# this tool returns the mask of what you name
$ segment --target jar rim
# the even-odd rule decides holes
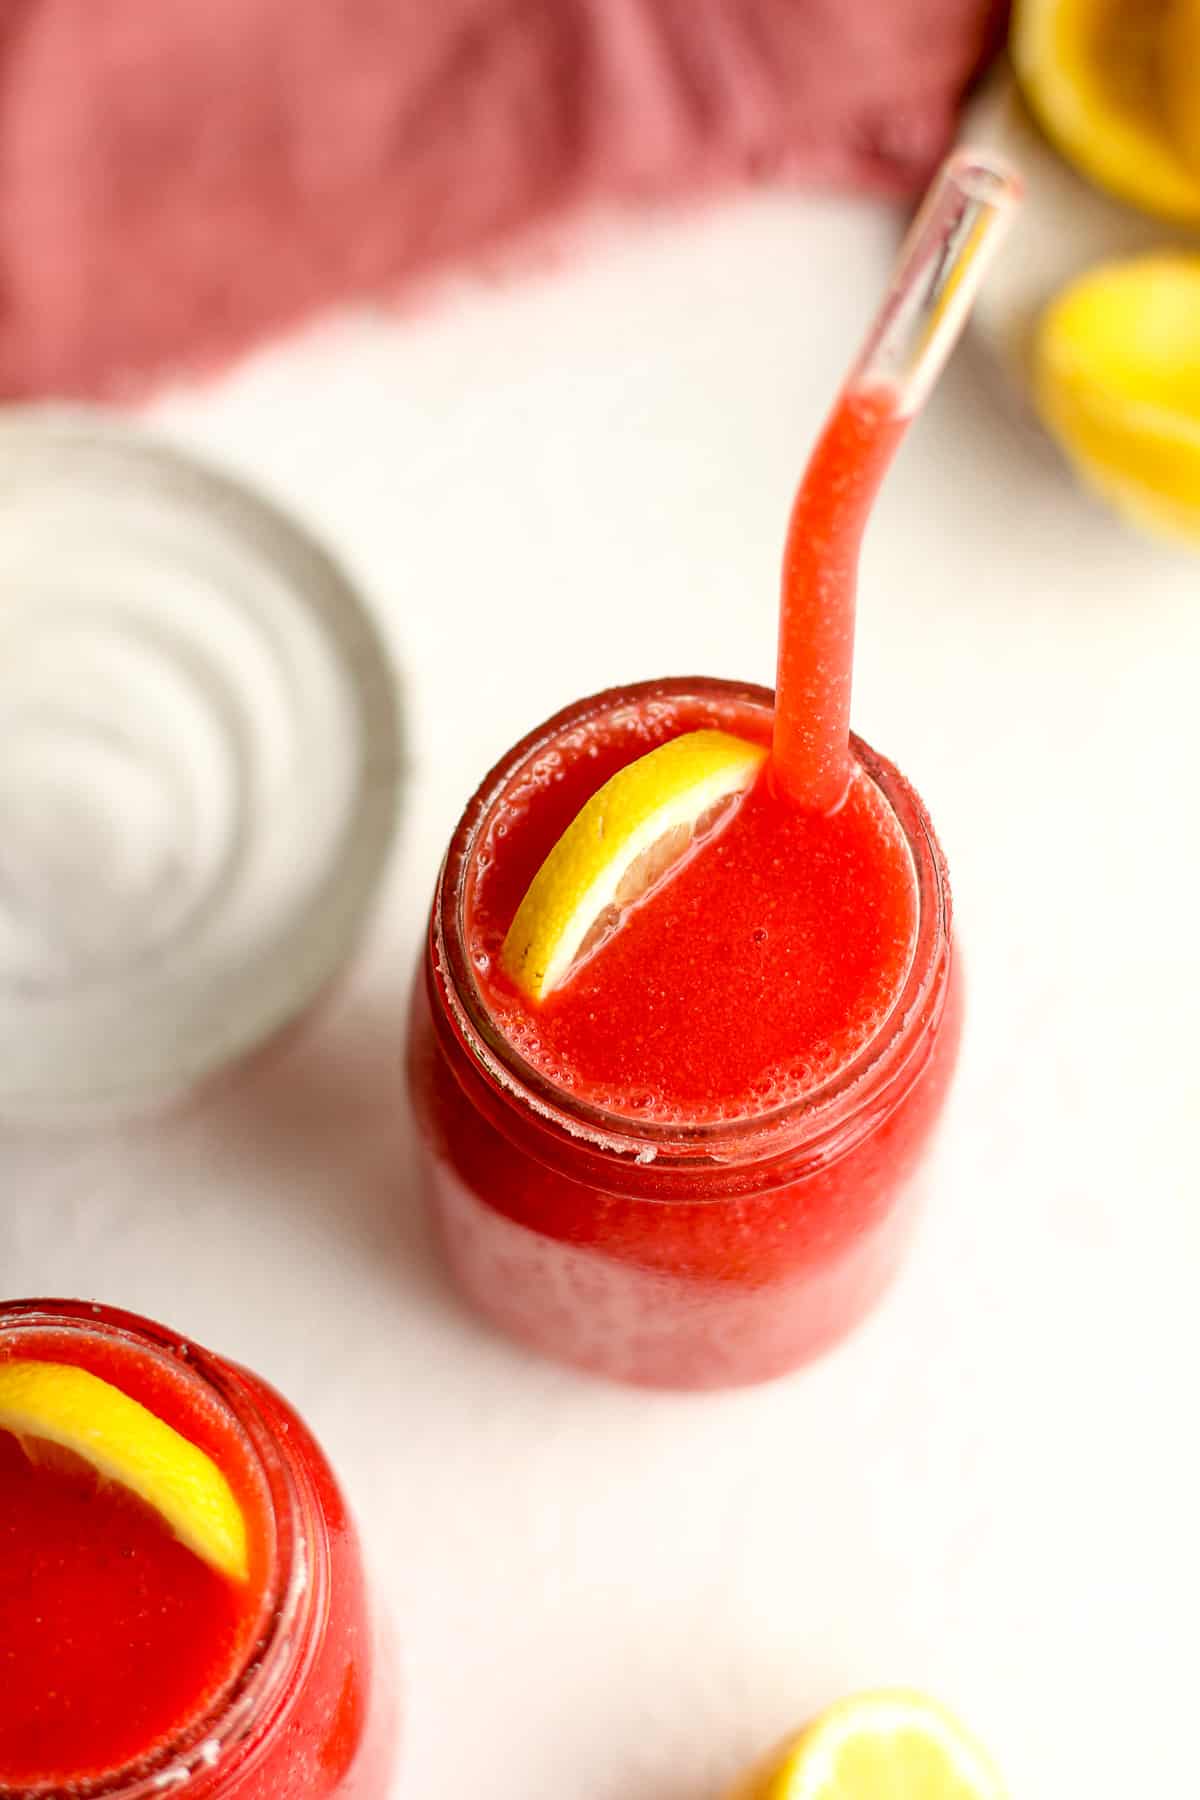
[[[138,1315],[92,1302],[50,1298],[0,1302],[0,1339],[23,1332],[58,1332],[125,1343],[153,1359],[182,1364],[179,1378],[193,1382],[238,1428],[263,1483],[274,1540],[274,1565],[262,1606],[259,1627],[239,1657],[238,1669],[206,1712],[148,1754],[104,1775],[72,1781],[71,1792],[81,1800],[149,1800],[166,1792],[184,1799],[202,1778],[212,1779],[271,1713],[312,1648],[306,1624],[313,1617],[325,1578],[323,1564],[310,1553],[316,1538],[316,1514],[302,1473],[237,1368],[190,1340]],[[50,1800],[60,1789],[53,1783],[9,1789],[0,1778],[0,1797]]]
[[[542,1126],[614,1161],[657,1165],[752,1162],[841,1132],[850,1117],[903,1069],[913,1020],[920,1017],[950,937],[951,899],[944,858],[923,802],[898,770],[855,734],[851,734],[851,753],[885,800],[908,844],[916,878],[917,921],[913,952],[903,984],[882,1023],[848,1062],[806,1093],[766,1111],[738,1118],[680,1124],[638,1119],[582,1101],[527,1062],[499,1030],[482,995],[467,947],[465,904],[475,854],[492,811],[522,766],[581,723],[622,706],[695,699],[773,708],[774,694],[764,686],[709,677],[683,677],[645,681],[608,689],[562,709],[519,741],[489,772],[460,817],[439,876],[431,923],[431,950],[457,1035],[479,1073],[509,1105],[536,1117]]]

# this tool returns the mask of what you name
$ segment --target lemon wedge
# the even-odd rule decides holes
[[[129,1490],[158,1513],[175,1536],[206,1563],[231,1580],[242,1583],[248,1578],[247,1534],[243,1514],[225,1476],[205,1453],[119,1389],[79,1367],[42,1361],[14,1360],[0,1363],[0,1428],[22,1439],[49,1444],[84,1460],[101,1476]]]
[[[1010,54],[1028,104],[1057,148],[1090,179],[1131,204],[1173,220],[1200,222],[1200,180],[1169,125],[1165,80],[1168,16],[1175,0],[1016,0],[1010,36]],[[1179,72],[1179,92],[1189,83],[1194,99],[1200,74],[1193,70]]]
[[[1200,257],[1165,253],[1102,266],[1069,285],[1039,319],[1034,345],[1034,394],[1041,415],[1085,479],[1134,522],[1155,531],[1195,541],[1200,538]]]
[[[501,964],[520,990],[536,1002],[551,992],[616,928],[624,911],[651,890],[699,838],[712,831],[736,798],[751,786],[767,755],[765,748],[719,730],[703,729],[681,735],[625,766],[588,800],[539,868],[513,920],[502,949]]]
[[[730,1795],[728,1800],[1006,1800],[1006,1789],[986,1753],[947,1710],[917,1693],[898,1691],[866,1694],[843,1700],[813,1722]]]

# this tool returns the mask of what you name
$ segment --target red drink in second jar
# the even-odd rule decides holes
[[[681,732],[711,725],[766,744],[772,724],[767,691],[698,680],[645,684],[572,707],[515,749],[481,787],[454,836],[435,899],[425,974],[416,997],[410,1066],[436,1215],[456,1279],[477,1307],[514,1336],[546,1352],[625,1380],[685,1388],[753,1382],[787,1371],[840,1337],[872,1304],[895,1267],[911,1222],[912,1180],[939,1112],[954,1058],[959,1013],[945,868],[924,808],[896,771],[855,739],[851,795],[833,816],[802,815],[773,796],[767,770],[727,824],[627,918],[614,937],[538,1008],[529,1006],[498,971],[498,946],[535,868],[588,797],[621,766]]]
[[[392,1724],[374,1670],[363,1574],[355,1531],[327,1461],[297,1415],[264,1382],[130,1315],[75,1303],[39,1302],[0,1306],[0,1361],[53,1362],[81,1368],[130,1396],[211,1458],[228,1480],[247,1524],[249,1580],[235,1585],[174,1538],[160,1517],[119,1485],[100,1481],[83,1462],[0,1430],[0,1663],[8,1672],[0,1694],[0,1795],[81,1793],[125,1800],[166,1792],[191,1800],[385,1800]]]

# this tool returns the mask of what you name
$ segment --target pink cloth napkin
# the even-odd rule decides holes
[[[681,195],[754,175],[776,175],[906,194],[923,182],[951,132],[957,101],[997,28],[998,0],[4,0],[0,0],[0,394],[94,396],[136,389],[165,374],[212,365],[336,300],[395,291],[405,280],[595,201]]]

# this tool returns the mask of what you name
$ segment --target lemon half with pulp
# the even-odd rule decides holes
[[[767,756],[766,748],[717,729],[702,729],[678,736],[623,767],[587,801],[538,870],[516,913],[502,946],[501,963],[513,982],[532,1001],[544,1000],[618,926],[623,912],[657,885],[697,840],[713,830],[729,807],[752,785]]]
[[[1176,152],[1194,178],[1200,183],[1200,0],[1168,0],[1160,51],[1160,76],[1166,126]]]
[[[1181,0],[1016,0],[1010,36],[1010,52],[1019,83],[1034,114],[1054,144],[1081,172],[1116,196],[1140,208],[1177,221],[1200,223],[1200,168],[1179,136],[1178,116],[1190,119],[1200,107],[1200,67],[1178,65],[1169,42],[1177,27],[1172,16]],[[1187,135],[1200,138],[1200,122]]]
[[[118,1388],[78,1366],[33,1360],[0,1361],[0,1427],[30,1446],[46,1442],[87,1462],[99,1476],[126,1488],[159,1514],[174,1536],[219,1573],[240,1584],[248,1579],[247,1533],[243,1513],[224,1474],[208,1455]]]
[[[986,1752],[949,1711],[926,1697],[906,1691],[885,1691],[852,1697],[837,1704],[815,1720],[729,1796],[729,1800],[1008,1800],[1005,1786]]]

